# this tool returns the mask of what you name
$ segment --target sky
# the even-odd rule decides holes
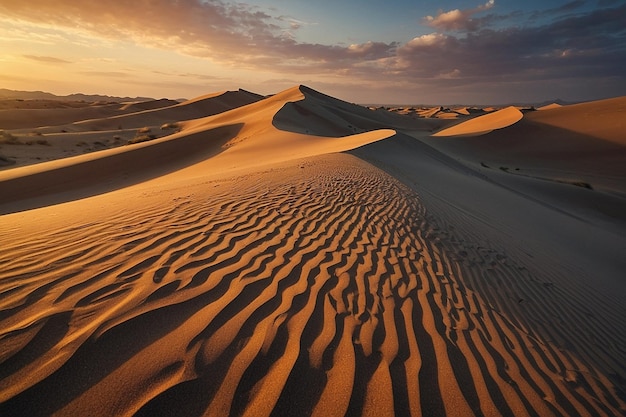
[[[556,99],[582,101],[626,95],[626,0],[395,0],[254,0],[238,2],[215,0],[0,0],[0,88],[33,91],[46,91],[61,95],[77,93],[164,98],[190,98],[209,93],[241,88],[261,94],[273,94],[300,83],[347,101],[365,104],[475,104],[533,103]]]

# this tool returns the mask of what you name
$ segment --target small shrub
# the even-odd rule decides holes
[[[140,135],[128,141],[128,144],[134,144],[152,140],[157,138],[157,136],[153,134],[148,134],[146,135]]]
[[[573,181],[569,183],[573,185],[591,190],[593,190],[593,188],[591,184],[587,182],[581,181]]]
[[[179,129],[180,127],[179,123],[177,122],[173,122],[171,123],[166,123],[161,126],[161,130],[175,129]]]
[[[13,135],[9,133],[4,131],[0,131],[0,143],[5,144],[21,144],[21,142],[19,142],[18,138]]]
[[[594,189],[592,185],[589,183],[581,180],[573,179],[553,179],[558,183],[559,183],[571,185],[583,188],[590,190]]]
[[[4,156],[0,155],[0,166],[4,166],[13,165],[17,162],[16,161]]]

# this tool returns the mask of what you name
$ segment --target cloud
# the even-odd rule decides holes
[[[49,56],[27,55],[21,55],[25,58],[36,61],[45,63],[56,64],[68,64],[72,63],[72,62],[62,59],[54,57]]]
[[[495,0],[488,0],[485,4],[477,6],[476,8],[463,10],[456,9],[445,12],[441,11],[437,16],[425,16],[424,21],[427,25],[439,30],[450,31],[461,31],[478,30],[481,21],[471,18],[476,14],[492,8],[495,4]]]
[[[401,53],[418,49],[430,48],[443,45],[448,38],[447,36],[439,33],[432,33],[430,34],[424,35],[414,38],[401,47]]]
[[[353,57],[356,56],[360,58],[375,58],[387,56],[390,56],[395,48],[396,44],[388,44],[380,42],[375,42],[370,41],[360,44],[352,44],[347,47],[346,51],[349,57]]]
[[[100,0],[84,0],[77,4],[74,0],[61,0],[53,2],[46,0],[0,0],[0,14],[6,19],[20,20],[48,27],[62,27],[104,38],[127,41],[131,40],[138,44],[165,49],[173,49],[189,55],[206,58],[222,63],[255,69],[257,65],[279,58],[287,61],[297,59],[305,63],[318,62],[356,62],[361,59],[375,59],[393,55],[397,43],[368,42],[348,47],[297,42],[294,32],[307,23],[284,16],[274,17],[255,6],[242,3],[196,0],[138,0],[130,2],[120,2],[114,7]]]
[[[435,79],[452,78],[467,83],[472,83],[489,80],[515,83],[524,81],[584,78],[591,80],[607,77],[621,80],[622,90],[626,90],[623,69],[626,65],[626,28],[622,25],[626,18],[626,5],[618,8],[595,10],[588,13],[558,19],[541,26],[511,27],[500,29],[484,29],[461,36],[435,33],[418,37],[399,47],[397,56],[388,64],[400,70],[403,77],[417,79]]]
[[[125,72],[117,71],[81,71],[80,73],[84,75],[97,77],[100,78],[127,78],[132,77],[131,74]]]
[[[377,82],[404,86],[438,85],[454,88],[458,86],[482,86],[486,84],[519,85],[524,83],[587,79],[589,83],[612,81],[617,93],[626,93],[623,70],[626,66],[626,6],[622,1],[612,8],[597,8],[585,12],[582,1],[576,0],[550,10],[550,20],[529,21],[523,25],[506,27],[506,23],[533,14],[514,12],[504,16],[492,13],[496,1],[491,0],[471,9],[442,11],[435,16],[426,17],[424,21],[432,31],[401,42],[381,42],[376,40],[348,45],[328,45],[298,41],[298,29],[309,24],[291,17],[273,16],[267,11],[251,5],[214,0],[136,0],[132,2],[120,2],[114,7],[100,0],[56,0],[0,0],[0,14],[3,18],[49,28],[65,28],[69,31],[112,40],[132,41],[136,43],[209,59],[217,63],[269,73],[268,78],[343,80],[349,79],[351,83]]]
[[[536,11],[530,14],[529,20],[533,20],[550,16],[559,16],[565,13],[572,12],[580,8],[586,4],[586,0],[574,0],[557,7],[539,11]]]
[[[601,7],[607,7],[612,6],[618,4],[618,3],[623,0],[598,0],[598,6]]]
[[[208,74],[203,74],[184,72],[167,72],[163,71],[153,70],[152,73],[169,77],[191,78],[206,81],[218,81],[227,80],[227,78],[223,77],[216,76]]]

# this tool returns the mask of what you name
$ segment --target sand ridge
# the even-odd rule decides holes
[[[523,116],[522,112],[515,107],[512,106],[502,109],[464,121],[456,125],[444,129],[433,134],[432,136],[439,137],[462,136],[479,136],[490,132],[496,129],[500,129],[511,125],[519,121]]]
[[[40,199],[47,194],[86,188],[88,195],[143,181],[153,176],[158,177],[167,172],[192,165],[182,173],[169,177],[174,180],[191,175],[210,175],[210,171],[223,174],[233,170],[248,169],[282,161],[327,153],[344,151],[396,134],[392,129],[381,129],[361,132],[343,137],[339,140],[334,136],[327,137],[295,133],[278,129],[273,125],[274,117],[280,113],[282,108],[293,101],[308,101],[299,86],[256,103],[246,105],[214,115],[178,123],[180,131],[159,139],[131,145],[0,172],[0,189],[4,194],[13,196],[13,207],[18,200]],[[115,170],[107,170],[107,166],[114,166]],[[42,204],[33,201],[34,206]],[[334,133],[341,132],[335,128]],[[108,183],[113,184],[101,188]]]

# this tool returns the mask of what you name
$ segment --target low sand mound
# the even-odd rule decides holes
[[[552,103],[538,108],[536,109],[538,110],[548,110],[562,107],[563,106],[557,103]]]
[[[178,102],[174,100],[165,99],[155,100],[134,102],[126,103],[119,108],[126,112],[135,112],[147,110],[151,110],[164,107],[170,106],[178,104]]]
[[[96,105],[91,105],[91,103],[81,103],[82,105],[69,108],[63,103],[59,104],[52,104],[46,108],[10,108],[0,109],[0,130],[21,129],[29,128],[32,129],[45,126],[52,126],[63,125],[87,119],[101,118],[105,118],[119,115],[124,113],[120,108],[120,103],[112,103]]]
[[[466,107],[459,107],[451,109],[455,112],[456,112],[461,115],[469,116],[470,114],[470,110]]]
[[[500,129],[511,125],[519,121],[523,116],[522,111],[512,106],[500,110],[465,121],[451,127],[442,130],[432,135],[438,137],[465,136],[476,136],[483,135],[497,129]]]
[[[417,114],[421,117],[428,118],[435,117],[435,115],[442,111],[442,107],[434,107],[430,108],[422,108],[417,110]]]

